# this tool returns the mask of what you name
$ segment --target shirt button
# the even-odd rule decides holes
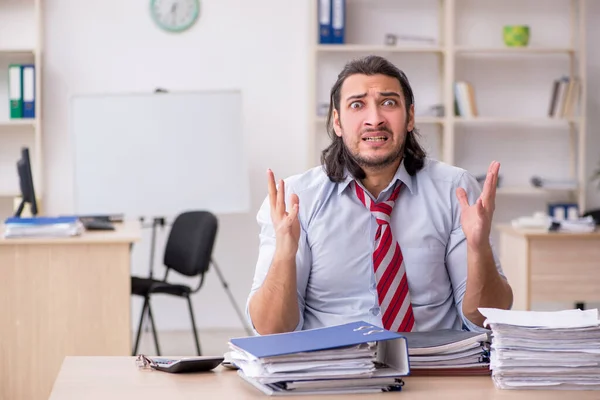
[[[380,314],[380,308],[378,307],[372,307],[370,310],[371,314],[374,316],[379,316]]]

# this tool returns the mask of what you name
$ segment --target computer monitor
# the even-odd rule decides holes
[[[30,159],[29,150],[28,148],[23,148],[21,152],[21,157],[17,163],[17,168],[20,184],[20,188],[22,199],[20,204],[15,214],[15,217],[20,217],[27,202],[30,205],[31,213],[34,217],[38,214],[38,210],[35,193]]]

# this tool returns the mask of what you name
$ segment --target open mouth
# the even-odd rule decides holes
[[[375,142],[380,142],[387,141],[387,137],[383,136],[379,136],[375,137],[369,137],[361,139],[364,141]]]

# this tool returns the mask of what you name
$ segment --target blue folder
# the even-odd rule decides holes
[[[27,64],[21,66],[23,92],[22,93],[23,101],[23,105],[22,118],[35,118],[36,87],[35,74],[35,66],[32,64]]]
[[[332,28],[332,36],[331,43],[338,44],[345,44],[346,7],[346,0],[332,0],[332,14],[331,18]]]
[[[23,217],[25,218],[17,217],[10,217],[5,220],[5,224],[10,224],[33,225],[42,225],[65,224],[73,224],[77,222],[78,218],[74,217]]]
[[[323,44],[332,43],[332,32],[331,15],[332,11],[331,0],[317,0],[319,28],[319,43]]]
[[[367,323],[363,321],[322,328],[278,334],[230,339],[231,344],[258,358],[277,356],[298,353],[332,349],[356,345],[371,342],[380,342],[398,339],[403,339],[405,346],[406,344],[404,336]]]

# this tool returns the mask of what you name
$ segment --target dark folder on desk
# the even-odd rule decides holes
[[[411,375],[418,376],[452,376],[475,375],[490,375],[490,338],[488,332],[474,332],[445,329],[427,332],[412,332],[404,334],[408,341],[409,355],[411,366]]]

